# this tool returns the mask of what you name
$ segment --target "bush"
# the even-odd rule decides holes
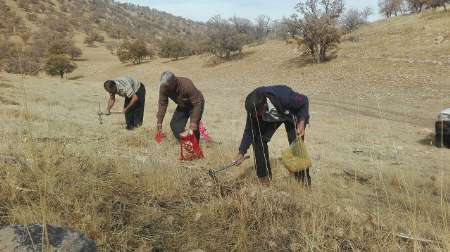
[[[51,55],[47,58],[45,66],[45,70],[48,74],[52,76],[56,76],[59,75],[62,79],[64,76],[64,74],[70,73],[74,71],[77,67],[75,63],[71,62],[68,56],[61,54],[53,54],[55,55]]]
[[[13,57],[6,59],[5,63],[4,70],[9,73],[19,74],[32,75],[36,75],[40,72],[41,68],[41,63],[38,59],[24,53],[23,57]]]
[[[126,62],[130,62],[134,64],[140,64],[144,60],[147,58],[150,58],[154,56],[154,55],[153,51],[148,48],[146,44],[143,40],[136,40],[133,42],[125,41],[121,44],[117,50],[117,55],[120,61],[124,63]]]
[[[164,37],[160,43],[160,56],[166,58],[171,58],[177,60],[178,60],[179,57],[186,56],[189,54],[188,49],[185,43],[182,39],[178,38],[174,38],[166,37],[165,39]]]
[[[39,57],[35,57],[32,52],[30,48],[24,48],[16,45],[6,40],[0,40],[0,68],[3,68],[7,73],[21,74],[34,75],[38,74],[41,68]]]

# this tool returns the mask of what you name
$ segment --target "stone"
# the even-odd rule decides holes
[[[88,238],[87,238],[77,231],[66,228],[58,227],[50,225],[46,226],[48,238],[48,245],[43,245],[42,243],[43,225],[37,224],[33,224],[29,225],[12,225],[0,228],[0,251],[30,252],[31,251],[44,251],[44,250],[60,252],[96,252],[96,242]]]

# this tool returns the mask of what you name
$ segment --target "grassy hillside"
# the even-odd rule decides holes
[[[87,48],[77,70],[64,80],[44,76],[28,77],[0,73],[1,132],[0,157],[0,225],[12,223],[49,223],[76,228],[95,240],[102,251],[155,250],[255,251],[356,250],[397,251],[448,250],[450,246],[450,154],[449,150],[431,146],[434,119],[441,108],[450,107],[450,78],[448,74],[450,45],[449,32],[450,17],[449,13],[431,13],[395,18],[365,26],[352,35],[359,38],[359,42],[344,41],[339,48],[338,57],[324,64],[313,65],[299,54],[295,46],[276,41],[245,49],[243,58],[213,66],[208,56],[196,56],[174,62],[160,59],[137,66],[123,65],[103,47]],[[307,129],[306,142],[313,160],[312,176],[313,186],[311,190],[304,189],[292,179],[279,160],[280,154],[288,145],[282,126],[270,143],[270,153],[273,164],[274,178],[270,187],[262,187],[257,183],[252,161],[219,175],[219,184],[214,184],[207,174],[208,170],[229,163],[235,155],[243,131],[245,115],[243,105],[244,97],[255,87],[273,83],[285,83],[310,97],[311,126]],[[168,68],[178,75],[190,77],[204,94],[207,102],[204,119],[211,136],[217,143],[204,148],[206,160],[186,163],[178,161],[178,148],[167,124],[175,107],[171,103],[164,125],[168,137],[161,146],[153,141],[159,74]],[[96,115],[99,103],[105,108],[107,96],[102,87],[102,81],[125,74],[141,79],[147,87],[147,100],[144,127],[138,131],[128,132],[123,130],[123,117],[108,117],[101,126]]]
[[[128,4],[119,3],[109,0],[102,0],[92,1],[82,0],[78,1],[62,0],[47,0],[39,1],[17,0],[1,0],[0,4],[5,5],[19,18],[21,23],[30,28],[40,27],[45,24],[48,20],[55,19],[76,30],[81,31],[86,31],[94,29],[104,30],[111,38],[120,39],[141,37],[152,40],[156,40],[167,35],[184,35],[202,31],[203,29],[203,24],[172,15],[155,9]]]

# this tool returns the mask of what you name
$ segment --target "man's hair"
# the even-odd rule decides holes
[[[161,74],[160,85],[169,85],[175,82],[176,78],[176,77],[173,72],[168,71],[166,71]]]
[[[108,80],[104,82],[104,87],[107,92],[115,94],[116,92],[117,94],[117,88],[116,83],[112,80]]]
[[[245,104],[245,108],[247,112],[253,116],[255,116],[263,107],[263,106],[266,102],[266,97],[261,93],[255,90],[246,97]]]

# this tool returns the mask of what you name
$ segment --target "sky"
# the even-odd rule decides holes
[[[206,22],[211,16],[220,15],[225,18],[236,16],[244,17],[253,20],[259,15],[264,14],[274,19],[278,19],[289,16],[295,12],[294,8],[298,0],[248,0],[244,1],[240,0],[119,0],[119,2],[128,2],[161,10],[175,15],[180,16],[196,21]],[[371,7],[374,12],[377,13],[377,4],[378,0],[344,0],[346,5],[346,9],[353,8],[362,9],[367,6]],[[381,17],[378,15],[373,15],[369,20],[375,20]]]

